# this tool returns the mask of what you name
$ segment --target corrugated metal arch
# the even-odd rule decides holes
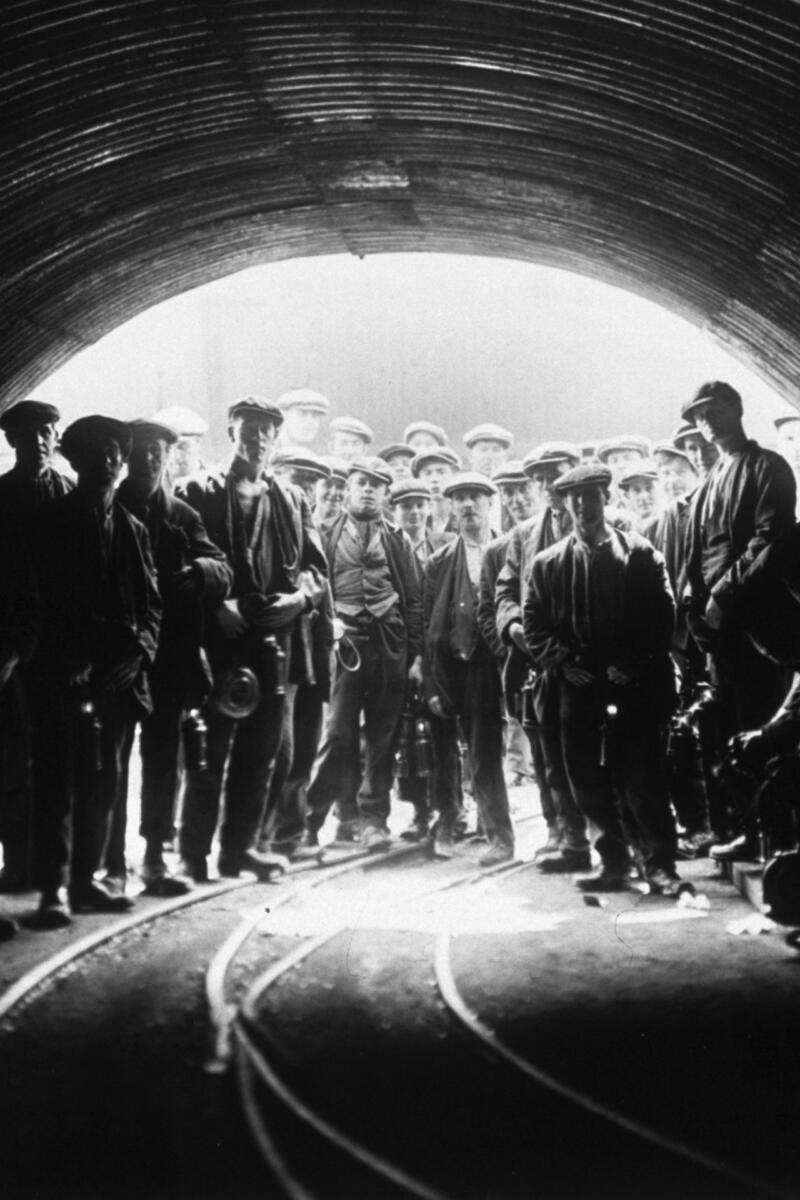
[[[301,255],[414,250],[509,256],[577,271],[642,294],[702,326],[793,399],[800,365],[799,97],[800,7],[795,0],[593,0],[444,0],[280,3],[275,0],[128,0],[123,4],[21,0],[0,7],[2,122],[0,137],[2,397],[8,403],[72,355],[139,311],[190,287],[255,264]]]

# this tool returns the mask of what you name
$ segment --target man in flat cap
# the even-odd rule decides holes
[[[32,537],[37,516],[44,505],[67,494],[74,486],[73,481],[53,468],[53,459],[57,443],[57,423],[60,418],[59,410],[48,402],[31,397],[5,409],[0,417],[0,426],[15,455],[15,463],[11,470],[0,476],[0,511],[12,520],[23,543]],[[31,849],[30,728],[24,694],[27,690],[26,677],[28,670],[27,658],[14,672],[14,685],[19,705],[19,719],[7,726],[3,752],[6,763],[5,793],[0,795],[0,840],[3,845],[4,865],[0,875],[0,891],[17,892],[30,887]]]
[[[458,526],[458,537],[435,553],[427,565],[425,576],[426,684],[431,711],[439,718],[459,717],[468,747],[473,790],[488,847],[478,860],[481,866],[493,866],[514,856],[514,836],[503,769],[503,728],[498,661],[504,651],[497,635],[485,637],[478,620],[479,586],[483,553],[491,538],[489,507],[496,488],[483,474],[471,472],[456,476],[444,489],[451,499]],[[440,811],[436,830],[435,845],[438,853],[447,854],[452,841],[455,812]]]
[[[412,478],[411,464],[416,455],[416,451],[404,443],[395,442],[387,445],[378,452],[378,456],[386,462],[389,467],[394,482]]]
[[[422,607],[418,572],[412,547],[404,534],[386,521],[383,513],[392,479],[386,464],[379,457],[354,458],[349,469],[343,513],[323,536],[339,636],[329,711],[315,777],[308,791],[307,843],[313,845],[332,806],[337,804],[339,840],[361,840],[368,851],[382,851],[390,847],[389,818],[395,742],[407,688],[422,685]],[[361,714],[364,722],[364,770],[360,767],[359,730]]]
[[[601,465],[578,465],[559,478],[555,486],[563,496],[574,527],[571,534],[534,557],[524,609],[524,636],[539,670],[548,673],[558,693],[562,743],[567,777],[575,801],[599,832],[595,845],[602,864],[596,875],[576,880],[583,891],[627,890],[631,848],[652,891],[675,896],[680,885],[675,869],[675,831],[665,786],[664,730],[675,703],[674,675],[669,653],[675,606],[662,558],[645,539],[607,525],[606,514],[612,471]]]
[[[402,439],[416,454],[424,450],[447,445],[447,436],[443,428],[434,423],[424,420],[417,420],[408,424],[404,430]]]
[[[612,476],[615,480],[624,468],[635,466],[650,457],[650,444],[647,439],[639,435],[620,435],[616,437],[605,439],[598,444],[595,451],[595,457],[602,463],[610,468]]]
[[[180,405],[174,405],[160,409],[152,419],[159,424],[175,431],[177,438],[171,449],[164,482],[171,487],[179,485],[205,469],[201,455],[202,441],[208,432],[209,426],[208,421],[190,408]]]
[[[412,476],[429,487],[431,494],[431,512],[429,523],[431,532],[435,534],[456,533],[456,524],[453,518],[451,501],[444,495],[445,485],[462,469],[461,459],[450,447],[436,447],[419,451],[412,462]]]
[[[508,652],[504,672],[504,689],[509,709],[522,713],[523,688],[528,688],[531,696],[526,727],[539,786],[540,800],[548,831],[546,842],[537,855],[542,860],[553,857],[552,870],[577,870],[590,867],[589,845],[584,817],[574,801],[567,782],[561,742],[558,694],[546,672],[537,674],[524,637],[523,614],[531,565],[535,556],[571,532],[572,522],[565,509],[564,497],[555,490],[558,479],[582,460],[579,446],[566,442],[541,443],[522,460],[538,511],[511,532],[504,563],[496,580],[495,596],[497,631]]]
[[[653,449],[653,461],[658,472],[662,490],[667,504],[684,498],[696,488],[699,482],[697,473],[686,451],[679,448],[672,440],[656,443]]]
[[[278,478],[286,481],[303,491],[311,508],[315,502],[317,483],[330,477],[330,467],[312,450],[296,446],[289,446],[275,450],[271,458],[270,465],[273,472]]]
[[[374,439],[373,431],[367,424],[359,419],[351,417],[340,417],[331,421],[329,426],[330,444],[330,454],[351,461],[355,458],[369,454],[369,448]]]
[[[496,584],[498,575],[504,563],[511,535],[511,530],[490,541],[484,551],[480,580],[478,618],[485,639],[493,645],[497,639],[496,615]],[[492,474],[492,481],[498,489],[504,512],[512,524],[512,530],[518,527],[533,515],[534,501],[530,477],[524,472],[522,460],[509,460]],[[507,705],[506,712],[505,746],[508,781],[512,786],[520,785],[534,778],[530,747],[514,708]],[[506,652],[503,648],[501,663],[505,666]]]
[[[304,495],[291,485],[276,480],[266,468],[284,414],[271,400],[248,395],[230,405],[228,415],[233,454],[229,467],[187,484],[184,498],[199,514],[212,542],[223,550],[234,578],[229,596],[215,610],[207,625],[206,644],[216,686],[204,710],[207,726],[207,771],[189,771],[179,838],[184,873],[199,882],[207,879],[207,861],[224,796],[218,867],[221,876],[236,877],[245,869],[267,878],[282,864],[259,853],[255,847],[270,776],[280,742],[287,682],[298,683],[306,677],[308,655],[303,644],[299,616],[314,611],[321,598],[326,564]],[[254,675],[258,686],[246,713],[230,702],[228,684],[244,669]]]
[[[618,487],[625,507],[630,515],[633,527],[636,531],[644,536],[648,536],[660,514],[662,503],[659,474],[655,464],[642,459],[639,463],[622,468],[618,477]]]
[[[211,542],[196,511],[168,490],[165,481],[170,454],[178,435],[173,429],[156,420],[137,420],[129,423],[132,441],[127,475],[117,490],[116,500],[144,525],[150,539],[163,606],[162,625],[157,653],[149,675],[153,711],[142,717],[140,735],[141,773],[140,835],[146,840],[142,872],[147,894],[170,897],[188,891],[191,881],[169,874],[163,855],[164,843],[170,841],[179,782],[179,753],[183,719],[195,720],[210,691],[211,677],[202,647],[206,620],[228,595],[233,575],[223,551]],[[123,889],[126,876],[125,841],[127,815],[126,796],[122,795],[115,807],[105,859],[106,874]]]
[[[347,460],[330,456],[322,456],[322,460],[328,468],[330,473],[328,477],[317,481],[312,515],[317,529],[321,534],[332,525],[341,513],[349,464]]]
[[[326,396],[309,388],[304,387],[292,389],[282,394],[276,403],[283,414],[284,420],[278,436],[278,442],[281,446],[311,448],[318,437],[322,421],[330,413],[330,402]]]
[[[682,417],[695,424],[704,437],[715,444],[721,457],[696,494],[689,526],[685,596],[692,635],[707,654],[710,678],[719,707],[720,754],[730,737],[739,732],[760,727],[772,716],[787,692],[788,682],[785,670],[756,651],[736,615],[737,588],[761,551],[794,527],[796,487],[792,469],[781,455],[763,448],[744,434],[742,397],[731,385],[717,380],[701,385],[694,397],[683,406]],[[723,796],[718,792],[709,796],[712,831],[723,839],[734,832],[735,823],[725,810]],[[735,838],[732,844],[723,841],[718,858],[746,856],[755,848]]]
[[[162,609],[147,531],[115,497],[115,486],[130,453],[131,435],[127,423],[94,414],[73,422],[62,436],[62,452],[78,475],[76,490],[42,510],[37,552],[44,616],[42,640],[31,671],[33,703],[34,878],[41,894],[38,923],[49,928],[70,920],[60,893],[65,869],[69,867],[68,895],[72,911],[118,912],[130,908],[131,900],[94,880],[107,841],[111,814],[127,782],[127,766],[136,722],[152,710],[147,673],[156,656]],[[72,838],[66,837],[70,817]]]
[[[491,478],[493,472],[502,466],[508,458],[513,440],[513,433],[495,423],[483,423],[472,428],[464,434],[463,439],[468,451],[468,464],[470,470]],[[490,520],[492,530],[497,533],[506,532],[512,527],[512,522],[504,512],[498,493],[494,494],[490,509]]]

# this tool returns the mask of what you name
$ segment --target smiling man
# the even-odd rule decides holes
[[[682,418],[694,424],[705,439],[715,445],[720,457],[697,493],[690,519],[685,597],[692,635],[708,656],[710,678],[719,706],[719,752],[733,734],[762,726],[772,716],[785,696],[788,684],[785,670],[756,652],[736,616],[737,594],[744,576],[761,552],[794,526],[796,487],[792,469],[781,455],[761,447],[744,432],[742,399],[738,392],[726,382],[714,381],[702,385],[682,409]],[[719,838],[734,832],[719,799],[710,812],[713,831]],[[746,857],[755,847],[735,841],[723,844],[716,858]]]

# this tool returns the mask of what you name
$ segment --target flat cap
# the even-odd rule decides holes
[[[311,450],[305,447],[282,447],[273,454],[271,460],[271,467],[279,469],[285,468],[301,470],[309,475],[314,475],[320,478],[329,478],[331,474],[331,469],[321,457]]]
[[[135,419],[127,423],[133,440],[142,440],[146,438],[154,438],[165,441],[171,446],[178,441],[178,432],[169,425],[153,419]]]
[[[786,414],[779,417],[774,420],[774,425],[777,430],[787,423],[800,420],[800,410],[792,414]]]
[[[393,485],[390,494],[390,501],[393,505],[404,500],[416,499],[427,500],[431,500],[431,492],[427,484],[422,483],[417,480],[412,479],[399,481]]]
[[[696,407],[715,399],[736,408],[741,412],[742,406],[742,400],[739,392],[730,385],[722,381],[710,381],[701,385],[693,397],[681,406],[681,417],[691,423],[694,423],[694,411]]]
[[[59,409],[51,403],[34,398],[28,398],[20,401],[4,410],[0,416],[0,427],[4,430],[12,430],[33,425],[56,424],[59,420],[61,415]]]
[[[476,426],[463,435],[463,440],[466,446],[470,449],[476,442],[489,440],[498,442],[509,448],[514,440],[514,435],[506,429],[494,423],[484,423]]]
[[[659,455],[672,457],[680,460],[692,466],[691,461],[685,450],[675,444],[674,441],[665,441],[654,444],[653,448],[653,455],[655,459]]]
[[[686,437],[690,436],[695,437],[701,437],[705,441],[704,435],[691,422],[683,421],[676,428],[672,435],[672,443],[678,449],[683,450]]]
[[[78,456],[85,447],[102,439],[113,438],[118,442],[124,458],[129,456],[131,444],[131,433],[128,423],[100,414],[92,414],[78,419],[68,426],[62,435],[60,449],[63,456],[74,466],[73,457]]]
[[[603,440],[598,445],[595,452],[597,458],[602,462],[606,462],[608,455],[618,450],[633,450],[645,457],[649,456],[651,448],[649,440],[639,435],[621,435],[616,437]]]
[[[374,440],[374,434],[371,428],[364,422],[357,418],[349,417],[340,417],[335,419],[330,422],[329,429],[333,433],[337,432],[348,433],[354,436],[361,438],[368,444]]]
[[[238,417],[249,415],[261,416],[270,420],[277,428],[283,423],[284,417],[282,412],[275,402],[264,397],[253,395],[248,395],[232,402],[228,408],[228,418],[229,422]]]
[[[491,480],[496,486],[507,485],[513,486],[523,484],[528,484],[530,481],[523,468],[522,460],[509,460],[504,464],[491,473]]]
[[[600,464],[582,463],[573,468],[558,479],[554,486],[556,492],[562,494],[585,487],[596,486],[604,488],[609,488],[612,478],[610,469]]]
[[[624,489],[628,487],[637,480],[641,480],[650,481],[654,483],[659,480],[659,474],[657,468],[652,462],[642,461],[641,463],[631,464],[625,467],[618,481],[619,487]]]
[[[444,497],[451,497],[460,491],[471,490],[481,492],[489,496],[497,495],[497,488],[489,478],[477,472],[462,472],[449,481],[442,490]]]
[[[546,442],[536,447],[527,454],[522,462],[523,470],[529,475],[538,467],[544,465],[550,465],[568,462],[577,465],[581,460],[582,454],[580,448],[575,444],[567,442]]]
[[[330,412],[330,403],[327,397],[320,393],[308,388],[298,388],[289,390],[281,395],[277,401],[278,406],[284,413],[294,408],[304,409],[324,416]]]
[[[457,471],[461,469],[462,463],[460,456],[448,446],[436,447],[429,447],[417,453],[411,463],[412,474],[417,476],[422,466],[434,463],[443,463]]]
[[[362,473],[371,477],[380,483],[390,486],[393,482],[393,478],[385,462],[377,456],[366,455],[357,457],[349,463],[347,472],[348,476],[357,473]]]
[[[447,441],[447,437],[443,428],[431,422],[424,420],[418,420],[407,425],[403,433],[403,441],[406,442],[417,433],[426,433],[435,438],[440,445],[446,445]]]
[[[348,460],[335,456],[321,456],[321,460],[329,469],[331,479],[338,480],[343,483],[346,479],[349,469],[350,464]]]
[[[378,457],[388,462],[394,457],[401,456],[411,459],[415,458],[416,452],[406,444],[401,442],[393,442],[378,451]]]
[[[208,432],[209,424],[203,417],[186,406],[174,405],[161,409],[153,415],[153,420],[160,422],[176,431],[179,436],[203,436]]]

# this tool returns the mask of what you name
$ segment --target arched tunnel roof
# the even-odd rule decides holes
[[[123,4],[19,0],[0,7],[0,40],[6,58],[2,77],[2,245],[0,395],[9,403],[73,354],[144,308],[200,283],[252,265],[297,255],[414,250],[510,256],[580,272],[640,293],[702,326],[793,399],[800,365],[800,103],[800,5],[794,0],[422,0],[275,2],[271,0],[128,0]]]

